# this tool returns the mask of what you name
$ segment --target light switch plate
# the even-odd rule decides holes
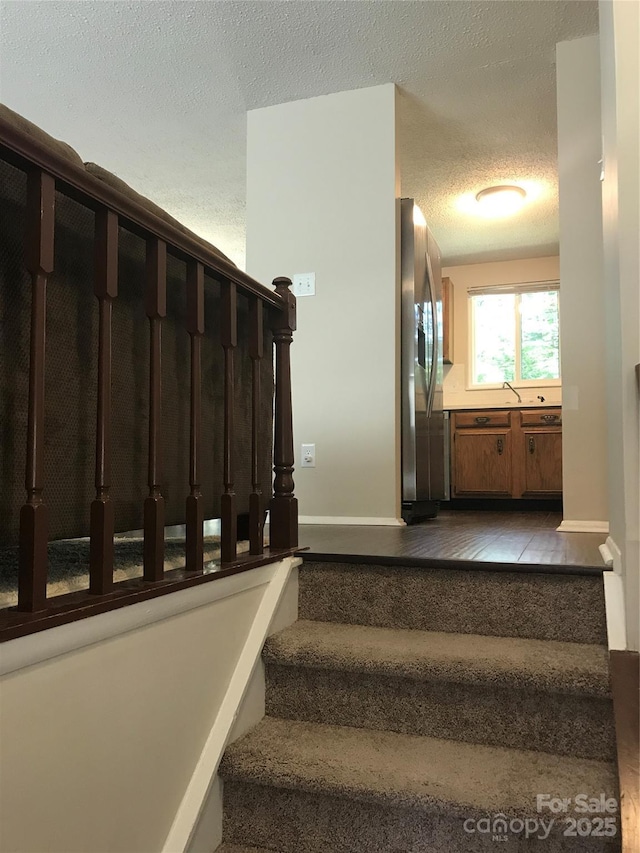
[[[298,297],[307,296],[314,296],[316,291],[315,288],[315,273],[303,273],[299,274],[294,274],[292,290],[293,294]]]

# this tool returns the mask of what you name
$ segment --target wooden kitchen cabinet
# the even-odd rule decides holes
[[[562,496],[562,421],[560,409],[472,410],[452,413],[452,448],[451,471],[453,497],[535,498],[554,498]]]
[[[562,434],[561,429],[562,419],[560,410],[534,409],[520,411],[521,449],[521,492],[523,497],[556,497],[562,493]]]
[[[442,277],[442,304],[443,352],[443,364],[453,364],[453,324],[454,314],[453,291],[453,283],[449,277]]]
[[[455,435],[454,464],[454,473],[455,495],[470,497],[475,495],[503,497],[511,495],[512,469],[511,437],[509,431],[482,430],[460,432]]]
[[[553,432],[525,430],[523,434],[525,452],[524,453],[522,496],[527,497],[554,497],[562,491],[562,436],[560,431]]]

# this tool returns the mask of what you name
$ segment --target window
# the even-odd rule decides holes
[[[559,356],[559,292],[557,283],[541,283],[470,289],[471,369],[471,385],[496,385],[507,381],[518,384],[555,384],[560,379]]]

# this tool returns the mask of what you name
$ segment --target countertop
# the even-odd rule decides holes
[[[509,410],[555,408],[561,408],[561,403],[547,402],[542,403],[538,401],[534,403],[528,402],[519,403],[515,400],[514,403],[505,402],[501,404],[479,404],[474,406],[466,404],[455,404],[443,407],[445,411],[469,411],[492,410]]]

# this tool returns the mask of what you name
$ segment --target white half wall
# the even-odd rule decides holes
[[[600,2],[600,44],[603,162],[602,209],[603,213],[606,346],[609,480],[610,534],[620,553],[620,573],[623,579],[627,645],[632,651],[640,649],[640,551],[639,538],[640,516],[639,490],[640,486],[639,429],[640,409],[635,367],[640,361],[640,240],[640,132],[640,5],[622,0]]]
[[[277,570],[283,561],[6,643],[2,649],[0,748],[2,849],[14,853],[146,853],[161,851],[232,681],[256,617]]]
[[[558,44],[556,52],[559,192],[560,258],[561,371],[563,387],[563,516],[572,523],[596,519],[605,524],[608,518],[607,455],[607,426],[603,257],[600,173],[601,141],[599,38],[592,36]]]
[[[265,716],[266,688],[265,669],[261,654],[266,638],[296,622],[298,614],[298,573],[296,568],[291,569],[291,561],[284,561],[275,572],[268,591],[263,598],[222,704],[164,846],[163,853],[211,853],[223,839],[223,806],[224,784],[218,773],[218,767],[227,745],[241,737]]]
[[[298,297],[298,327],[291,350],[296,470],[294,475],[301,516],[400,519],[399,334],[396,198],[399,192],[396,156],[396,91],[393,83],[254,110],[248,113],[247,162],[247,271],[261,281],[308,272],[316,273],[316,296]],[[300,468],[300,444],[316,444],[316,468]]]

